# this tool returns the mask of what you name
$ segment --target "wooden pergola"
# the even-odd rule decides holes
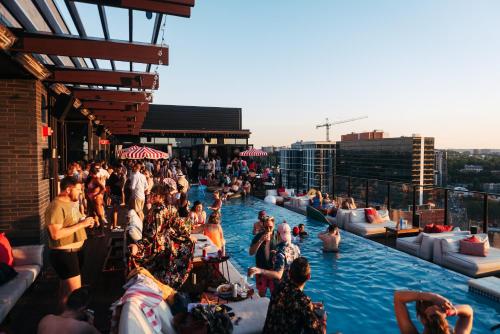
[[[15,62],[31,75],[47,84],[55,94],[70,94],[74,99],[73,107],[92,122],[105,127],[105,132],[109,135],[138,135],[152,99],[152,91],[159,89],[159,79],[157,73],[152,73],[152,66],[168,65],[169,46],[158,44],[164,16],[169,15],[189,17],[195,0],[64,0],[65,12],[69,13],[72,22],[67,22],[68,18],[53,0],[0,0],[0,48],[3,52],[0,62],[7,58]],[[128,10],[128,40],[111,40],[106,11],[107,7],[116,7]],[[89,37],[77,6],[78,2],[97,5],[103,38]],[[154,21],[150,43],[140,43],[133,40],[134,24],[133,11],[145,11]],[[128,71],[118,70],[115,61],[126,62],[130,64]],[[101,68],[98,60],[109,60],[112,69]],[[141,72],[134,70],[134,63],[146,64],[146,70]],[[76,28],[78,35],[71,35],[69,23]]]

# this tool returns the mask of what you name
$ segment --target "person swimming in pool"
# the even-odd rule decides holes
[[[340,233],[338,228],[337,225],[333,224],[328,226],[327,230],[318,234],[318,238],[323,241],[323,251],[326,252],[338,252],[341,239]]]
[[[468,305],[453,305],[449,300],[438,294],[426,292],[408,291],[396,291],[394,294],[394,305],[396,317],[401,334],[418,334],[418,330],[412,321],[409,314],[407,306],[408,303],[416,302],[416,310],[417,316],[422,323],[424,327],[423,333],[450,334],[448,333],[461,334],[467,334],[471,333],[473,325],[473,309]],[[458,318],[453,329],[451,329],[446,318],[452,316],[457,316]]]

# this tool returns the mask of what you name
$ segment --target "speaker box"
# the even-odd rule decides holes
[[[57,96],[55,104],[53,109],[52,110],[52,115],[60,120],[64,120],[67,116],[69,112],[72,108],[75,100],[74,96],[62,93]]]

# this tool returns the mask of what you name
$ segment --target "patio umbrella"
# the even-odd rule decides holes
[[[133,146],[132,147],[125,149],[121,152],[121,158],[124,159],[164,159],[168,158],[168,153],[167,153],[147,147]]]
[[[240,155],[242,157],[253,157],[266,156],[268,155],[267,152],[263,151],[259,149],[251,148],[251,149],[241,152]]]

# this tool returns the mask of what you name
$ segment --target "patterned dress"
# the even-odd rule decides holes
[[[265,323],[263,333],[268,334],[278,333],[281,334],[294,334],[307,333],[318,334],[323,333],[323,325],[314,312],[311,300],[300,290],[296,284],[289,280],[287,280],[274,292],[269,305]]]
[[[194,255],[194,244],[190,237],[191,229],[191,225],[188,220],[178,217],[177,210],[173,206],[161,204],[154,204],[146,216],[143,234],[143,239],[138,242],[139,250],[138,254],[134,258],[134,265],[146,268],[155,278],[164,283],[177,290],[181,287],[187,278],[192,267],[192,263]]]

